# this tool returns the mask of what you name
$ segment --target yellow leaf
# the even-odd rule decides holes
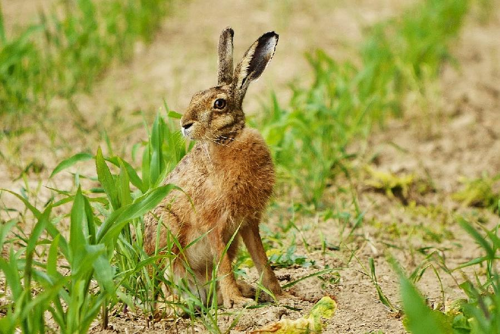
[[[268,258],[272,256],[273,255],[281,255],[283,252],[278,249],[270,249],[266,251],[266,254]]]
[[[260,329],[250,332],[253,334],[293,334],[316,333],[321,333],[323,328],[322,319],[330,319],[334,314],[337,308],[336,302],[328,296],[325,296],[315,305],[307,316],[295,320],[283,319],[278,322],[268,325]]]

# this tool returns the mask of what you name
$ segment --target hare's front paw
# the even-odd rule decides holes
[[[244,297],[240,294],[235,293],[233,294],[225,295],[223,298],[223,303],[225,308],[238,308],[248,306],[256,303],[253,299]]]

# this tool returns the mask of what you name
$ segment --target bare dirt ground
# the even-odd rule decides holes
[[[4,14],[4,24],[7,36],[8,37],[16,32],[20,28],[37,20],[37,13],[43,10],[47,10],[51,5],[55,3],[55,0],[1,0],[0,5]]]
[[[364,160],[357,162],[359,173],[356,185],[361,209],[366,212],[364,224],[348,237],[340,221],[329,218],[299,218],[296,222],[311,248],[298,241],[297,253],[307,255],[320,269],[327,265],[339,269],[336,275],[305,280],[290,289],[295,299],[285,300],[283,304],[248,310],[241,310],[221,315],[219,323],[223,329],[241,312],[240,320],[233,333],[245,333],[283,318],[293,319],[304,315],[325,294],[337,299],[338,309],[334,317],[327,322],[326,333],[405,333],[401,319],[380,302],[369,275],[368,258],[374,257],[379,284],[393,304],[399,304],[398,281],[386,258],[390,254],[411,272],[432,251],[446,258],[450,267],[471,259],[478,249],[456,224],[457,215],[480,216],[491,224],[498,224],[498,217],[483,209],[462,207],[450,198],[460,187],[459,176],[478,177],[485,172],[494,175],[500,173],[500,113],[500,44],[500,12],[497,8],[487,24],[482,24],[474,17],[470,17],[453,52],[460,67],[446,65],[427,105],[410,99],[404,118],[391,120],[383,130],[376,131],[369,139]],[[95,152],[98,145],[103,145],[102,130],[106,129],[116,151],[128,152],[131,144],[146,136],[138,110],[144,111],[150,120],[166,98],[171,109],[182,111],[194,92],[214,84],[216,77],[216,58],[215,47],[219,30],[230,24],[235,30],[235,57],[242,55],[246,47],[265,30],[277,30],[281,35],[276,56],[263,78],[250,89],[245,107],[252,114],[271,89],[275,90],[281,102],[285,105],[289,93],[286,84],[292,80],[310,80],[304,53],[320,47],[339,59],[349,57],[362,36],[362,29],[377,21],[397,14],[410,3],[393,1],[315,2],[306,6],[299,2],[279,3],[236,1],[229,5],[194,0],[177,6],[152,45],[146,48],[138,44],[134,59],[128,64],[113,66],[91,95],[81,95],[74,100],[77,112],[70,112],[66,102],[54,101],[53,112],[44,123],[49,130],[28,131],[15,143],[6,139],[1,144],[10,158],[0,164],[0,184],[16,191],[24,184],[20,181],[12,182],[29,163],[35,161],[43,166],[41,173],[31,173],[28,180],[29,186],[46,185],[48,176],[59,160],[82,151]],[[434,187],[433,191],[411,194],[408,203],[375,191],[365,185],[364,164],[382,171],[389,171],[397,175],[412,174]],[[106,332],[146,333],[165,332],[204,332],[201,328],[181,319],[166,319],[156,324],[118,312],[110,319],[111,327]],[[442,293],[438,279],[428,269],[418,285],[433,305],[440,306]],[[276,270],[283,283],[305,276],[313,270],[296,267]],[[461,297],[453,279],[442,273],[445,302]],[[349,200],[333,186],[328,194],[332,199],[332,207],[338,207]],[[341,246],[340,252],[333,248],[324,253],[319,245],[321,234],[326,236],[327,244]],[[52,183],[60,188],[71,187],[71,177],[62,175]],[[269,217],[268,225],[275,230],[279,218]],[[249,278],[256,281],[256,274],[250,269]],[[101,332],[97,325],[91,332]],[[455,278],[462,281],[458,272]],[[284,305],[299,309],[294,311]]]

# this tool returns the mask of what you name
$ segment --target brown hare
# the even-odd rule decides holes
[[[279,36],[274,32],[265,33],[249,48],[233,73],[233,30],[227,27],[221,34],[218,49],[219,56],[218,85],[195,94],[181,120],[182,135],[198,142],[167,177],[166,182],[179,186],[188,196],[175,190],[145,218],[144,248],[148,254],[153,254],[159,234],[159,248],[165,247],[169,233],[175,236],[182,248],[197,240],[194,244],[182,251],[166,273],[167,279],[188,282],[190,289],[206,301],[206,292],[204,286],[211,278],[213,266],[218,264],[218,293],[225,307],[240,306],[251,301],[252,288],[243,282],[237,282],[232,271],[232,262],[238,249],[238,236],[228,245],[236,232],[242,238],[253,260],[265,287],[276,296],[282,295],[282,291],[268,260],[259,233],[259,224],[275,182],[274,167],[268,147],[257,130],[245,127],[245,115],[242,109],[242,103],[249,84],[260,76],[274,55]],[[195,275],[186,273],[186,262]],[[173,248],[174,252],[180,253],[179,248]]]

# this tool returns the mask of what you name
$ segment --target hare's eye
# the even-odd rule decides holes
[[[214,108],[219,109],[223,109],[226,105],[226,101],[223,99],[218,99],[216,100],[215,100],[214,104]]]

